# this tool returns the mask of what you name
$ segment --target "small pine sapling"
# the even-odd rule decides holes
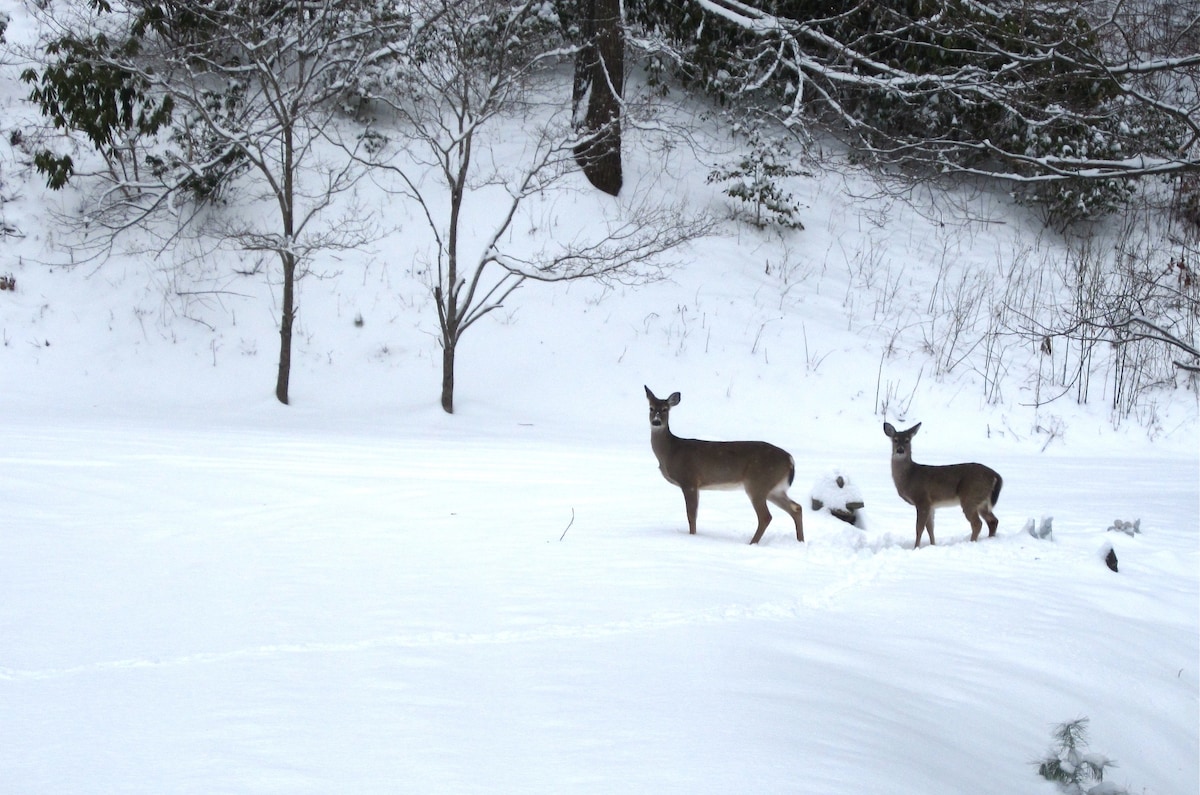
[[[1038,773],[1045,779],[1056,783],[1060,791],[1069,795],[1128,795],[1128,791],[1109,782],[1104,782],[1104,773],[1117,764],[1103,755],[1087,752],[1086,728],[1089,720],[1085,717],[1058,725],[1052,734],[1056,744],[1044,759],[1038,761]]]
[[[765,136],[760,129],[754,127],[745,133],[750,147],[735,164],[713,170],[706,179],[707,183],[730,183],[723,192],[728,196],[741,202],[749,211],[749,220],[756,228],[763,229],[772,224],[789,229],[803,229],[803,223],[797,218],[800,208],[794,197],[780,186],[779,179],[807,175],[792,165],[796,158],[783,139]]]

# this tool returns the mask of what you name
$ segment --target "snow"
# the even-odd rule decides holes
[[[1019,247],[1057,245],[1002,199],[984,209],[1006,223],[945,225],[929,219],[938,209],[877,198],[853,172],[794,181],[806,230],[781,237],[737,227],[691,248],[667,281],[641,287],[529,286],[463,337],[455,416],[440,412],[436,318],[414,264],[409,227],[360,256],[345,252],[302,283],[292,406],[273,401],[276,306],[264,276],[230,277],[230,295],[188,301],[167,294],[181,276],[169,260],[119,251],[108,261],[69,268],[71,235],[52,214],[78,205],[77,194],[46,194],[5,146],[6,222],[21,229],[0,267],[19,287],[0,300],[0,791],[83,793],[570,792],[1051,793],[1035,772],[1056,724],[1087,715],[1090,748],[1120,763],[1108,777],[1148,795],[1193,792],[1200,786],[1200,429],[1194,392],[1162,390],[1153,432],[1132,420],[1115,429],[1104,400],[1030,408],[1018,345],[998,404],[986,401],[979,373],[966,367],[936,376],[921,337],[939,264],[987,274]],[[779,510],[760,545],[749,545],[755,514],[740,492],[702,492],[696,536],[689,536],[680,491],[662,479],[650,448],[643,383],[659,394],[682,391],[671,429],[698,439],[764,438],[792,452],[807,541],[800,545]],[[1003,474],[999,536],[972,544],[961,513],[939,510],[936,546],[913,550],[915,515],[892,486],[883,419],[924,423],[913,457],[924,464],[979,460]],[[722,200],[677,150],[664,178],[653,165],[668,152],[630,149],[627,183]],[[858,528],[809,508],[805,490],[831,472],[845,473],[867,503]],[[4,69],[6,108],[28,117],[10,68]],[[1054,515],[1053,541],[1024,533],[1026,520]],[[1105,532],[1117,522],[1138,522],[1138,535]],[[1119,574],[1103,565],[1105,544],[1119,556]],[[583,193],[561,205],[586,213]]]
[[[504,439],[446,439],[388,427],[371,436],[302,428],[272,431],[127,421],[43,423],[3,433],[7,515],[0,601],[5,648],[0,687],[5,705],[0,763],[14,791],[608,791],[619,785],[649,791],[732,791],[752,781],[765,791],[994,792],[1033,790],[1030,767],[1055,721],[1091,715],[1095,746],[1121,760],[1121,773],[1152,791],[1173,792],[1195,774],[1195,535],[1176,523],[1192,509],[1196,468],[1180,460],[1137,540],[1115,539],[1124,565],[1118,577],[1092,556],[1106,516],[1125,507],[1120,496],[1086,490],[1066,496],[1044,485],[1050,473],[1111,484],[1136,474],[1123,459],[1035,462],[1005,456],[994,463],[1013,473],[1008,533],[971,545],[962,522],[935,548],[911,550],[911,509],[887,498],[881,465],[870,533],[810,512],[803,547],[774,525],[759,548],[745,544],[754,518],[740,495],[702,495],[700,535],[687,537],[677,492],[661,481],[640,445],[596,443],[585,450],[517,430]],[[1012,518],[1045,501],[1076,507],[1051,544],[1019,534]]]

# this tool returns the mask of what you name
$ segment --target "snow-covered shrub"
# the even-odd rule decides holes
[[[784,0],[764,6],[719,7],[654,0],[635,0],[625,5],[629,24],[671,54],[683,87],[703,91],[724,107],[753,105],[802,129],[821,125],[849,143],[853,159],[897,174],[896,166],[922,176],[958,171],[1018,177],[1018,198],[1043,207],[1047,220],[1060,226],[1113,211],[1129,197],[1129,184],[1120,178],[1099,178],[1087,164],[1120,163],[1147,149],[1169,158],[1187,143],[1188,128],[1099,66],[1111,38],[1077,4],[1000,4],[835,0]]]
[[[1140,519],[1130,522],[1116,518],[1113,523],[1107,530],[1109,532],[1121,532],[1132,537],[1141,533],[1140,528]]]
[[[861,490],[839,470],[834,469],[819,479],[812,489],[810,496],[812,509],[816,511],[826,510],[835,517],[858,527],[861,519],[860,512],[865,506]]]
[[[1044,540],[1053,540],[1052,531],[1053,516],[1043,516],[1039,525],[1032,517],[1028,519],[1023,529],[1028,534],[1035,539]]]
[[[1134,184],[1128,180],[1116,179],[1065,178],[1056,180],[1033,182],[1015,195],[1019,203],[1039,209],[1046,224],[1057,229],[1066,229],[1079,222],[1103,217],[1126,205],[1134,194]],[[1083,158],[1099,161],[1119,161],[1125,156],[1117,136],[1097,126],[1073,125],[1061,128],[1024,125],[1012,138],[1030,160]]]

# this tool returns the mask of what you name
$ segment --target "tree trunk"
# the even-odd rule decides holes
[[[579,105],[586,101],[586,114],[578,129],[588,138],[575,149],[576,160],[591,183],[599,189],[611,195],[618,195],[622,185],[621,140],[621,93],[623,89],[623,66],[624,45],[620,0],[586,0],[583,24],[584,47],[577,59],[573,101],[577,119],[581,109]]]
[[[276,398],[285,405],[289,403],[289,390],[292,338],[294,315],[294,286],[296,266],[295,257],[291,252],[283,254],[283,288],[280,330],[281,343],[276,391]]]
[[[276,398],[286,406],[289,402],[289,390],[295,299],[294,291],[298,257],[290,246],[280,250],[283,273],[283,291],[280,328],[281,342]],[[290,124],[285,124],[281,132],[281,141],[283,145],[283,160],[281,166],[282,185],[276,196],[280,200],[281,219],[285,240],[290,243],[295,237],[294,201],[295,197],[295,154],[294,127]]]
[[[444,411],[449,414],[453,414],[454,374],[456,343],[449,339],[443,338],[443,358],[441,404]]]

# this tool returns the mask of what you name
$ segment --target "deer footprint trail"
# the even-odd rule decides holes
[[[844,575],[812,592],[798,594],[796,598],[748,603],[730,603],[693,610],[667,610],[651,612],[641,616],[587,624],[544,624],[533,627],[477,632],[433,631],[396,634],[343,642],[320,641],[268,644],[238,649],[161,657],[153,656],[108,660],[57,668],[33,669],[15,669],[0,665],[0,682],[14,683],[65,679],[93,675],[121,674],[143,670],[198,665],[222,665],[269,658],[311,655],[344,655],[378,651],[503,645],[559,641],[587,641],[689,626],[712,626],[742,622],[779,622],[801,619],[807,611],[832,609],[844,595],[889,579],[884,573],[890,570],[876,555],[844,565]]]

